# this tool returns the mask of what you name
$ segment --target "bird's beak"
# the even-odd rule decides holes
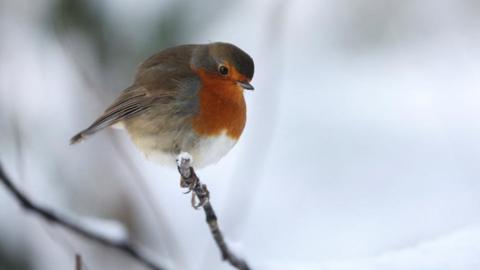
[[[254,90],[254,88],[249,82],[245,81],[239,81],[237,82],[243,89],[248,90]]]

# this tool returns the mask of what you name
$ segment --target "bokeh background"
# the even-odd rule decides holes
[[[130,231],[130,237],[158,261],[174,269],[232,269],[221,261],[201,211],[192,210],[189,196],[182,193],[177,172],[149,163],[130,143],[124,131],[106,131],[75,147],[68,145],[69,138],[92,121],[131,82],[137,63],[161,49],[178,44],[226,41],[238,45],[255,59],[254,92],[247,92],[248,122],[243,137],[231,153],[216,165],[199,171],[200,178],[207,183],[225,235],[235,250],[246,257],[254,269],[437,269],[480,269],[480,68],[480,1],[474,0],[357,0],[287,1],[83,0],[0,0],[0,161],[15,183],[37,202],[91,223],[95,217],[97,229],[114,234],[121,222]],[[23,211],[10,194],[0,187],[0,269],[74,269],[74,254],[81,254],[87,269],[146,269],[122,254],[84,240]]]

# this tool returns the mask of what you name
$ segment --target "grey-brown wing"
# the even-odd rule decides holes
[[[90,135],[109,126],[113,125],[119,122],[136,116],[143,113],[148,110],[153,106],[161,106],[163,113],[190,114],[196,112],[196,98],[200,83],[198,76],[191,71],[189,61],[194,46],[190,45],[186,45],[170,49],[165,50],[148,59],[140,66],[137,72],[135,82],[133,86],[123,91],[119,98],[93,123],[87,128],[71,138],[71,144],[78,142]]]
[[[71,138],[70,143],[74,144],[99,131],[105,128],[113,125],[121,121],[137,115],[149,109],[158,97],[153,97],[146,87],[139,86],[137,87],[133,86],[125,90],[121,94],[110,107],[108,107],[102,115],[98,118],[87,128],[83,130]]]
[[[74,144],[99,131],[107,127],[114,125],[119,122],[136,116],[145,112],[157,105],[157,111],[164,113],[162,114],[192,115],[196,113],[198,109],[198,93],[200,86],[199,77],[190,73],[184,73],[182,74],[176,74],[177,79],[171,79],[172,76],[160,76],[163,80],[159,79],[154,84],[136,85],[126,89],[122,93],[109,108],[87,128],[83,130],[71,138],[70,143]],[[163,109],[159,110],[160,106]]]

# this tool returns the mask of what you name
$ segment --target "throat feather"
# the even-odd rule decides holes
[[[199,92],[200,108],[199,112],[193,119],[193,127],[198,134],[202,135],[213,136],[222,134],[224,132],[229,137],[236,140],[239,138],[244,128],[246,120],[246,106],[243,94],[243,90],[234,82],[215,74],[208,73],[200,69],[199,74],[202,82],[202,86]]]

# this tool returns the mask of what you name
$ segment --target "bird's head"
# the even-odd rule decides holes
[[[254,63],[252,58],[244,51],[232,44],[219,42],[202,45],[193,53],[192,63],[195,69],[202,69],[208,72],[226,80],[229,80],[236,83],[244,89],[253,90],[254,88],[250,83],[254,74]]]

